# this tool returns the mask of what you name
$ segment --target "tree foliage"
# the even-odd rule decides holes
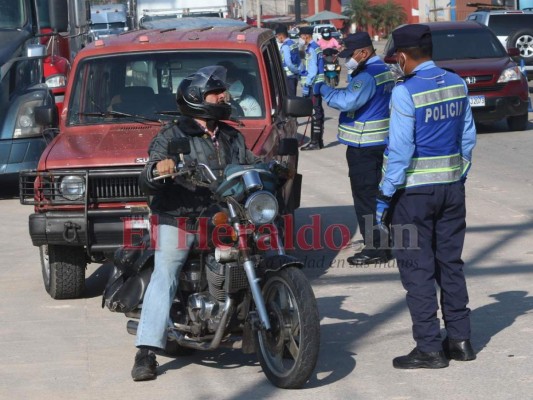
[[[371,5],[369,0],[352,0],[344,13],[356,24],[358,30],[367,31],[370,25],[376,31],[382,31],[386,36],[396,27],[407,21],[407,15],[404,8],[393,0],[388,0],[384,3]]]

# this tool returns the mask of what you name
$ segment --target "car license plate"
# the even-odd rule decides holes
[[[478,95],[474,96],[469,96],[469,102],[471,107],[480,107],[485,106],[485,96],[483,95]]]
[[[131,229],[144,229],[149,230],[150,226],[150,222],[149,219],[145,218],[133,218],[129,220],[129,221]]]

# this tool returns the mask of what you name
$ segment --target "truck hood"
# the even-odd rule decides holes
[[[30,35],[26,30],[19,31],[15,30],[12,31],[0,30],[0,66],[4,65],[6,62],[10,60],[17,51],[24,43]]]
[[[137,124],[116,126],[88,126],[69,128],[64,133],[60,133],[49,147],[44,160],[44,169],[92,168],[116,166],[125,166],[144,165],[148,159],[148,147],[152,138],[160,129],[159,125],[154,126]]]
[[[473,75],[471,76],[488,75],[495,75],[497,79],[505,68],[511,67],[517,65],[508,57],[502,57],[500,58],[467,59],[457,60],[453,60],[437,61],[436,64],[441,67],[452,69],[459,75],[463,77]]]

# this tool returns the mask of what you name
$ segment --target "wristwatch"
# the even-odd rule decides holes
[[[377,199],[380,200],[387,202],[391,202],[392,198],[392,196],[386,196],[380,191],[378,195],[377,194]]]

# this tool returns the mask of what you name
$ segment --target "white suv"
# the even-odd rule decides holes
[[[525,60],[527,74],[531,80],[533,77],[533,11],[515,10],[479,10],[467,16],[467,20],[475,21],[487,26],[493,31],[503,45],[507,48],[511,48],[515,47],[519,49],[521,57]]]

